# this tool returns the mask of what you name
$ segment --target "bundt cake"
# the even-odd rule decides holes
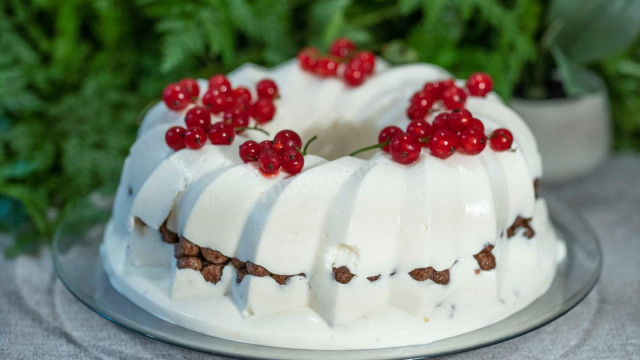
[[[270,70],[248,63],[227,75],[205,80],[186,80],[165,88],[164,100],[147,111],[125,164],[101,250],[103,262],[112,285],[139,306],[168,321],[196,331],[227,339],[273,346],[318,349],[361,349],[425,343],[467,332],[498,321],[530,304],[550,287],[562,251],[549,220],[544,199],[538,197],[536,189],[542,170],[535,139],[523,121],[491,91],[490,79],[481,74],[461,82],[437,66],[421,63],[391,67],[365,51],[360,57],[372,67],[363,69],[320,56],[312,49],[304,49],[296,59]],[[232,112],[227,104],[245,98],[245,112]],[[355,149],[377,143],[374,150],[349,156]],[[300,142],[315,136],[317,140],[303,150]],[[480,128],[465,132],[464,128],[475,121]]]

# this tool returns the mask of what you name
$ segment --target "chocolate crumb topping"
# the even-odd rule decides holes
[[[489,244],[483,248],[480,252],[474,255],[474,259],[475,258],[481,270],[487,271],[495,268],[496,264],[495,258],[492,252],[494,245]]]
[[[178,238],[177,234],[171,231],[166,227],[166,223],[159,228],[159,231],[164,242],[172,244],[178,243],[179,238]]]
[[[536,179],[535,179],[533,184],[534,188],[535,198],[538,199],[539,197],[539,185],[540,179],[538,178]]]
[[[209,264],[204,266],[201,270],[202,275],[205,280],[214,284],[220,281],[221,277],[223,273],[223,269],[224,265],[222,264]]]
[[[332,268],[335,280],[341,284],[345,284],[349,283],[354,276],[346,266],[341,266],[337,268],[335,267]]]
[[[525,230],[524,235],[529,239],[535,236],[535,232],[530,225],[531,218],[525,218],[518,216],[514,222],[507,230],[507,237],[510,238],[514,236],[517,229],[520,228],[524,228]]]
[[[278,284],[283,285],[286,283],[291,276],[292,275],[283,275],[271,274],[270,277],[272,277]]]
[[[208,261],[213,264],[220,265],[226,264],[229,260],[229,258],[225,256],[221,253],[218,251],[207,248],[201,247],[200,251],[203,257]]]
[[[194,270],[199,271],[202,269],[202,261],[198,257],[192,256],[185,256],[183,257],[178,257],[177,262],[177,268],[180,269],[184,269],[189,268]]]
[[[379,279],[381,275],[377,275],[375,276],[367,277],[367,278],[370,282],[374,282]]]
[[[425,268],[417,268],[408,273],[414,280],[418,281],[422,281],[431,280],[436,283],[442,285],[447,285],[450,279],[449,269],[447,269],[440,271],[435,270],[433,267],[430,266]]]
[[[174,252],[175,257],[190,256],[198,256],[200,252],[200,248],[199,247],[183,237],[179,237],[179,242],[175,245]]]
[[[246,269],[248,274],[251,275],[261,277],[267,276],[271,274],[267,269],[259,265],[257,265],[251,262],[246,262]]]

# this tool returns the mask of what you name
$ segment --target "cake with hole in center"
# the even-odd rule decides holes
[[[425,63],[391,66],[343,38],[332,44],[329,57],[312,48],[303,49],[296,59],[269,69],[247,63],[227,75],[216,75],[207,80],[184,79],[165,88],[162,101],[151,108],[144,117],[124,166],[111,217],[101,247],[102,260],[112,285],[133,302],[158,317],[191,330],[226,339],[269,346],[315,349],[360,349],[423,344],[464,333],[495,323],[526,307],[549,288],[564,250],[550,223],[544,199],[536,194],[542,167],[535,139],[523,121],[492,92],[492,79],[485,73],[475,73],[465,80],[456,80],[442,68]]]

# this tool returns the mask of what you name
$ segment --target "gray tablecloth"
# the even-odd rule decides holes
[[[640,359],[640,155],[621,154],[614,157],[582,180],[550,189],[552,193],[580,209],[598,233],[604,250],[604,268],[599,284],[583,302],[563,317],[543,328],[513,340],[453,357],[483,359]],[[12,260],[0,259],[0,359],[80,359],[111,358],[144,359],[196,359],[208,356],[160,343],[129,332],[96,315],[76,300],[53,274],[49,251],[44,249],[39,257],[22,256]],[[4,249],[11,240],[6,236],[0,236],[0,250]]]

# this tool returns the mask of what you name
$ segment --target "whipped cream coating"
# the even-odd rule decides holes
[[[563,249],[550,224],[544,200],[535,198],[533,181],[541,177],[541,163],[535,140],[524,122],[493,93],[484,98],[468,97],[466,107],[485,124],[487,132],[503,126],[513,132],[515,151],[495,152],[487,149],[475,157],[456,154],[444,161],[423,152],[417,162],[409,166],[397,164],[380,151],[367,160],[343,155],[376,140],[379,129],[388,125],[406,126],[405,110],[411,94],[428,82],[452,77],[445,71],[433,65],[419,64],[391,67],[381,62],[375,75],[358,88],[349,88],[337,79],[321,79],[306,73],[293,61],[268,70],[248,63],[228,75],[232,85],[251,87],[265,77],[277,82],[281,95],[274,120],[263,127],[272,134],[289,127],[306,139],[318,133],[320,139],[311,146],[303,171],[294,177],[281,173],[271,178],[263,177],[253,164],[242,164],[236,147],[247,139],[266,140],[262,133],[246,131],[229,146],[205,145],[201,150],[172,151],[163,141],[167,128],[182,124],[185,111],[172,112],[160,102],[147,113],[124,165],[111,219],[101,249],[105,268],[114,287],[141,307],[172,323],[213,336],[264,345],[314,349],[363,349],[426,343],[467,332],[498,321],[523,308],[546,291],[554,277],[557,262],[563,258]],[[213,285],[193,269],[177,269],[172,245],[162,242],[159,230],[161,224],[199,246],[216,250],[227,256],[259,264],[273,273],[292,275],[283,286],[269,277],[246,276],[237,284],[235,267],[226,264],[221,280]],[[408,272],[429,266],[451,272],[447,285],[413,279]],[[508,239],[505,231],[517,217],[530,218],[536,237],[526,238],[521,230]],[[474,256],[489,244],[494,245],[495,269],[480,272]],[[355,275],[347,285],[334,281],[332,269],[345,265]],[[206,81],[200,81],[201,89],[206,89]]]

